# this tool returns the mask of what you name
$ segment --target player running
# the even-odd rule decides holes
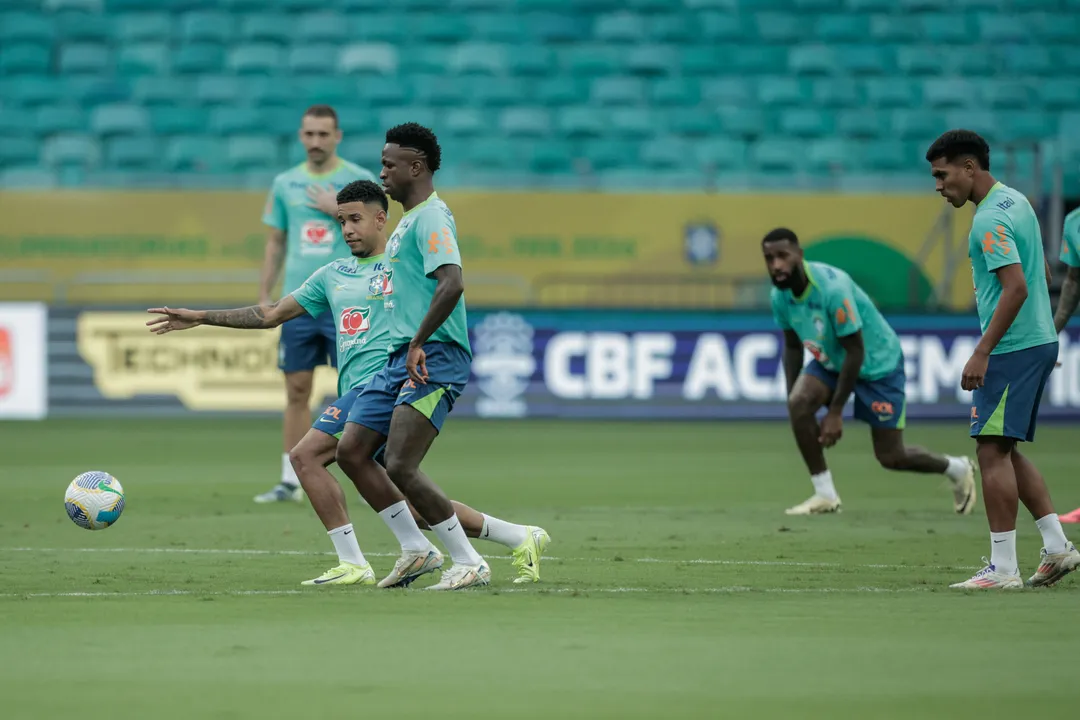
[[[340,222],[352,257],[333,261],[319,269],[298,289],[271,305],[216,311],[157,308],[148,311],[162,315],[146,323],[157,334],[205,325],[258,329],[274,328],[306,313],[314,317],[330,311],[336,319],[336,341],[340,359],[339,400],[329,406],[291,453],[292,461],[313,508],[325,526],[339,556],[339,565],[303,585],[375,584],[375,576],[358,545],[348,514],[343,490],[326,468],[334,460],[335,450],[349,410],[365,384],[386,364],[389,333],[389,314],[382,306],[385,296],[393,293],[384,254],[388,202],[382,190],[371,181],[355,181],[338,193]],[[454,508],[469,536],[492,540],[511,548],[519,575],[515,582],[538,582],[541,556],[536,539],[547,535],[541,528],[513,524],[480,513],[455,501]],[[385,492],[396,492],[383,471],[382,482]],[[438,551],[424,538],[428,551]]]
[[[403,206],[404,214],[386,246],[393,291],[385,299],[390,312],[390,355],[388,365],[369,382],[352,406],[337,451],[337,462],[351,477],[379,479],[372,455],[385,443],[386,470],[394,484],[427,522],[450,553],[453,564],[430,589],[453,590],[489,584],[490,567],[469,543],[447,495],[420,470],[420,464],[470,377],[471,353],[467,332],[461,261],[453,215],[434,190],[433,175],[440,167],[441,149],[433,132],[417,124],[408,123],[387,130],[380,176],[388,195]],[[397,513],[403,552],[392,573],[379,583],[382,588],[405,584],[442,566],[443,556],[427,548],[408,544],[405,539],[420,532],[405,504],[389,493],[378,499],[374,488],[363,495],[379,514]],[[549,539],[539,528],[533,536],[541,554]]]
[[[1068,268],[1061,290],[1054,318],[1055,331],[1060,334],[1071,318],[1080,302],[1080,206],[1066,215],[1064,222],[1060,259]],[[1080,523],[1080,508],[1060,517],[1062,523]]]
[[[782,359],[787,385],[789,413],[797,445],[809,471],[815,492],[808,500],[785,511],[789,516],[839,512],[842,505],[824,457],[824,449],[837,444],[843,432],[842,410],[853,392],[855,396],[854,416],[870,424],[875,459],[886,469],[931,474],[945,474],[951,482],[955,513],[970,514],[977,498],[972,460],[944,455],[904,444],[903,433],[906,418],[905,373],[899,338],[863,290],[843,270],[821,263],[806,262],[796,234],[785,227],[770,231],[762,240],[762,250],[772,282],[771,303],[775,320],[785,335]],[[815,414],[824,406],[829,409],[819,427]],[[804,346],[814,357],[804,369]]]
[[[1050,307],[1047,281],[1050,269],[1045,260],[1038,218],[1025,196],[995,180],[990,173],[990,150],[985,140],[970,130],[952,130],[939,137],[925,153],[938,191],[953,207],[960,208],[970,201],[976,208],[968,242],[982,336],[962,373],[962,388],[973,391],[970,435],[976,439],[985,506],[991,531],[991,558],[974,577],[950,587],[970,589],[1023,588],[1016,552],[1016,522],[1019,499],[1031,511],[1044,542],[1040,565],[1028,582],[1032,586],[1052,585],[1080,565],[1080,554],[1065,536],[1044,481],[1034,464],[1018,451],[1017,441],[1034,441],[1037,414],[1043,391],[1058,356],[1058,342]]]
[[[260,285],[259,302],[263,307],[272,304],[271,296],[284,257],[283,296],[293,292],[316,270],[331,260],[349,258],[350,254],[337,223],[336,192],[352,181],[361,179],[376,180],[373,173],[338,157],[336,149],[343,138],[336,112],[329,105],[314,105],[303,114],[299,137],[307,153],[307,161],[275,177],[261,221],[269,227]],[[314,370],[321,365],[337,366],[334,320],[328,311],[317,317],[301,316],[289,321],[282,327],[279,344],[279,368],[284,371],[287,399],[283,425],[282,480],[270,490],[255,497],[257,503],[301,500],[300,484],[289,459],[289,452],[303,436],[311,421],[310,400]]]

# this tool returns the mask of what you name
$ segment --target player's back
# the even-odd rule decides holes
[[[1027,297],[1015,319],[992,353],[1007,353],[1057,341],[1045,272],[1045,259],[1041,231],[1037,215],[1023,194],[998,182],[977,206],[969,238],[969,249],[981,328],[985,332],[1001,298],[1002,288],[996,272],[1007,265],[1020,264],[1027,286]]]
[[[350,251],[344,240],[337,220],[310,206],[309,190],[312,186],[331,187],[335,193],[351,182],[358,180],[376,180],[375,175],[366,169],[339,158],[338,166],[326,173],[316,174],[309,171],[305,162],[281,173],[275,177],[264,213],[263,222],[286,232],[286,253],[284,267],[283,294],[288,294],[297,288],[314,272],[331,260],[351,257]]]

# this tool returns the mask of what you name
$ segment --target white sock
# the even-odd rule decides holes
[[[947,477],[954,481],[958,481],[965,477],[969,471],[970,467],[967,460],[965,458],[950,456],[946,456],[948,463],[947,467],[944,472]]]
[[[1043,517],[1035,521],[1043,539],[1043,543],[1047,553],[1052,554],[1065,552],[1068,542],[1060,522],[1058,514],[1054,513]]]
[[[431,527],[449,552],[454,563],[472,566],[480,565],[484,561],[471,545],[455,513],[448,519]]]
[[[991,533],[992,546],[991,551],[991,563],[995,568],[997,572],[1009,575],[1017,575],[1019,571],[1016,554],[1016,530],[1000,533]]]
[[[283,453],[282,458],[282,471],[281,482],[286,485],[295,488],[300,486],[300,480],[296,474],[289,457],[289,453]]]
[[[362,566],[368,564],[359,547],[352,523],[328,531],[340,561]]]
[[[834,486],[831,471],[827,470],[822,473],[811,476],[811,480],[814,486],[816,495],[825,499],[834,500],[838,497],[837,492]]]
[[[526,527],[521,525],[511,523],[483,514],[483,527],[479,539],[489,540],[503,545],[512,549],[516,548],[525,542],[528,536],[528,531]]]
[[[404,551],[419,552],[435,549],[431,542],[422,534],[405,501],[400,501],[378,513],[395,536]]]

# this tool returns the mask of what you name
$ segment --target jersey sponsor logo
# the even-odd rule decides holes
[[[370,312],[370,308],[364,307],[349,307],[343,309],[340,315],[338,327],[338,332],[351,337],[366,332],[370,329],[369,318]]]
[[[1011,207],[1015,204],[1015,200],[1010,197],[997,204],[997,207],[1002,210],[1006,210]]]
[[[983,254],[992,254],[996,251],[1005,256],[1009,255],[1012,249],[1012,245],[1005,236],[1005,228],[1001,225],[997,225],[994,232],[987,231],[984,235],[982,243]]]
[[[533,354],[534,329],[522,316],[514,313],[502,312],[486,316],[474,329],[473,347],[474,355],[472,370],[479,380],[478,384],[482,395],[476,402],[476,412],[482,417],[523,417],[527,411],[527,405],[523,398],[537,364]]]
[[[332,251],[336,237],[329,223],[319,220],[305,222],[301,230],[301,243],[300,250],[302,255],[329,255]]]
[[[373,300],[384,299],[393,294],[393,269],[386,269],[375,274],[370,280],[368,290],[368,299]]]
[[[824,351],[822,347],[816,343],[811,341],[804,341],[804,347],[809,351],[813,358],[823,365],[828,367],[830,361],[828,356]]]
[[[456,249],[453,242],[453,236],[449,228],[445,226],[439,231],[433,232],[429,235],[428,242],[428,254],[439,254],[440,250],[444,251],[448,254],[452,254]]]
[[[893,404],[886,401],[875,401],[871,403],[871,411],[877,416],[878,420],[883,422],[892,418],[895,413]]]

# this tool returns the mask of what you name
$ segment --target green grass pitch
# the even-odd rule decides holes
[[[475,541],[492,563],[494,585],[486,590],[455,594],[298,586],[335,564],[331,544],[308,505],[256,506],[250,498],[276,481],[279,471],[279,424],[272,420],[54,421],[0,425],[0,475],[6,503],[0,522],[0,697],[7,720],[59,717],[101,718],[488,717],[494,718],[943,717],[1066,716],[1076,689],[1078,577],[1046,590],[974,595],[946,587],[968,577],[989,549],[982,504],[971,517],[955,517],[944,478],[888,473],[875,465],[866,427],[851,421],[830,460],[846,509],[839,516],[788,519],[782,511],[812,491],[785,425],[761,423],[489,423],[451,420],[424,469],[455,498],[508,520],[543,525],[554,537],[539,585],[515,587],[504,548]],[[113,528],[93,533],[77,528],[63,513],[63,490],[74,475],[93,468],[114,473],[128,493],[125,514]],[[1029,454],[1043,470],[1062,513],[1080,504],[1075,427],[1045,425]],[[393,566],[393,538],[349,488],[351,511],[362,546],[380,576]],[[908,440],[960,455],[974,450],[963,422],[947,425],[912,424]],[[1035,570],[1040,543],[1034,523],[1020,519],[1018,544],[1024,576]]]

